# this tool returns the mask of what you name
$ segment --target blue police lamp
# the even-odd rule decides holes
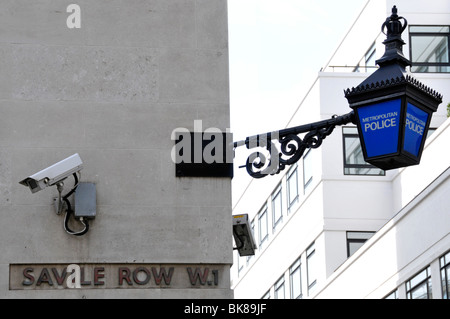
[[[437,109],[442,100],[442,95],[427,87],[406,72],[406,66],[411,66],[411,62],[403,56],[402,47],[405,43],[401,38],[401,34],[407,27],[407,20],[397,15],[397,9],[395,5],[392,10],[392,15],[386,19],[382,26],[382,32],[386,34],[387,38],[383,43],[386,47],[385,55],[375,62],[381,67],[355,88],[345,90],[345,96],[355,113],[355,118],[358,129],[365,161],[382,169],[387,170],[419,164],[432,115]]]

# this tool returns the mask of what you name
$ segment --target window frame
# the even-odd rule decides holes
[[[264,242],[268,241],[269,237],[268,216],[268,210],[267,205],[264,205],[262,209],[259,211],[258,216],[258,232],[259,246],[262,247]],[[261,219],[264,218],[264,214],[265,216],[265,222],[266,228],[264,233],[260,230],[262,229],[261,224]],[[265,233],[264,237],[261,236]]]
[[[300,194],[299,195],[298,174],[298,165],[295,165],[288,173],[286,180],[286,185],[287,191],[286,189],[287,197],[288,213],[289,215],[290,211],[293,207],[299,200]],[[296,189],[295,195],[292,199],[291,197],[291,190],[292,184],[294,184]]]
[[[365,67],[375,67],[376,65],[376,43],[374,42],[366,53],[364,58],[365,60]],[[367,73],[367,68],[366,71]]]
[[[255,231],[256,224],[255,217],[250,223],[251,235],[252,233],[253,238],[257,237],[256,236]],[[247,257],[247,265],[248,265],[250,261],[254,256],[255,255],[250,255],[248,256]]]
[[[366,162],[363,164],[351,164],[347,163],[346,142],[346,138],[355,138],[360,141],[359,134],[357,133],[348,133],[345,132],[346,129],[356,129],[357,132],[357,126],[344,126],[342,129],[343,162],[343,171],[344,175],[349,176],[385,176],[387,172],[374,166]],[[378,173],[347,173],[346,169],[361,169],[361,170],[365,169],[369,171],[369,172],[373,172],[374,170],[378,170]],[[363,154],[362,147],[360,143],[359,147],[361,150],[361,154]]]
[[[274,192],[273,192],[271,197],[272,213],[272,231],[275,232],[278,225],[282,223],[283,219],[283,203],[282,188],[281,184],[276,187]],[[279,201],[279,206],[278,208],[277,201]],[[278,213],[277,217],[276,213]],[[278,211],[279,208],[279,213]]]
[[[440,258],[440,268],[441,282],[442,298],[445,299],[450,299],[450,250],[443,254]]]
[[[409,25],[409,40],[410,60],[412,64],[411,69],[411,73],[450,73],[450,25]],[[440,37],[447,38],[447,58],[448,62],[413,62],[413,37]],[[431,27],[439,27],[448,28],[448,32],[424,32],[410,31],[416,27],[420,27],[424,28]],[[429,71],[429,67],[442,68],[447,68],[447,71],[437,71],[433,72]],[[420,71],[420,69],[424,69],[427,71]],[[418,70],[413,69],[417,66]]]
[[[406,293],[407,299],[418,299],[416,298],[412,298],[412,293],[422,286],[425,285],[426,289],[426,299],[432,299],[432,292],[431,271],[429,264],[428,266],[423,269],[410,278],[406,283]],[[425,278],[421,280],[420,280],[420,276],[424,273],[425,273]],[[412,284],[414,283],[411,283],[417,279],[421,281],[419,281],[413,285]]]
[[[392,291],[387,295],[382,299],[390,300],[388,299],[398,299],[398,290],[396,289]]]
[[[274,285],[274,299],[286,299],[285,288],[285,282],[284,275],[280,277]],[[282,295],[282,298],[280,298],[279,293],[282,290],[283,297]]]
[[[290,291],[290,298],[293,299],[302,299],[303,297],[302,284],[302,267],[301,258],[298,258],[291,266],[289,270]],[[298,287],[299,293],[297,296],[294,296],[294,287]],[[298,276],[299,282],[294,282],[295,278],[294,279],[294,274],[297,274],[298,272]]]
[[[312,156],[311,154],[312,150],[311,148],[307,150],[307,151],[303,157],[303,186],[304,194],[306,194],[307,190],[308,187],[312,184],[313,178],[313,170],[314,172],[312,160]]]
[[[317,282],[317,269],[313,269],[318,266],[317,265],[315,246],[315,243],[313,243],[307,248],[306,253],[306,262],[307,280],[308,294],[312,294],[311,293],[315,287]]]
[[[238,254],[237,253],[237,257],[236,261],[237,259],[238,276],[240,275],[244,268],[244,263],[241,259],[240,255]]]
[[[350,248],[350,244],[354,243],[364,245],[364,243],[372,237],[375,233],[374,231],[347,231],[346,234],[347,252],[347,256],[348,258],[354,254],[360,247],[357,249],[351,254]],[[364,234],[364,235],[357,237],[349,238],[349,234]]]
[[[373,42],[369,49],[366,52],[364,56],[360,61],[356,67],[355,66],[352,72],[355,72],[360,73],[362,70],[366,73],[370,71],[367,69],[372,69],[374,70],[378,68],[376,64],[376,52],[377,54],[376,46],[376,42]]]

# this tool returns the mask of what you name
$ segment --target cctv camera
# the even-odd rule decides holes
[[[32,193],[35,193],[49,186],[55,185],[63,180],[72,174],[76,173],[82,169],[82,162],[80,157],[77,153],[36,173],[30,176],[19,182],[21,184],[29,187]]]
[[[255,245],[253,237],[250,226],[248,222],[248,214],[241,215],[233,215],[233,236],[237,246],[235,249],[237,249],[240,256],[251,256],[255,254],[256,245]]]

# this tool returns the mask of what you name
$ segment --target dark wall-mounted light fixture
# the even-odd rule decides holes
[[[383,43],[386,47],[385,55],[375,62],[381,67],[355,88],[345,90],[345,94],[350,106],[354,110],[365,161],[373,165],[385,170],[419,164],[423,148],[433,112],[436,112],[438,106],[442,101],[442,96],[412,77],[406,70],[406,66],[411,66],[411,62],[403,55],[402,48],[404,44],[401,35],[407,26],[407,20],[397,15],[397,9],[395,5],[392,10],[392,15],[382,24],[382,30],[388,37]]]

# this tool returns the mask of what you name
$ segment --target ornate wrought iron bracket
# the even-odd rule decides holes
[[[247,149],[260,148],[264,148],[265,150],[251,153],[248,157],[245,165],[239,167],[241,168],[246,167],[248,174],[254,178],[262,178],[271,175],[278,174],[288,166],[296,163],[302,156],[307,149],[320,147],[324,139],[331,134],[336,126],[355,122],[354,111],[341,116],[335,115],[330,119],[267,133],[248,137],[244,140],[233,143],[235,148],[245,145]],[[275,139],[281,144],[280,153],[274,143]],[[297,135],[307,133],[302,139]]]

